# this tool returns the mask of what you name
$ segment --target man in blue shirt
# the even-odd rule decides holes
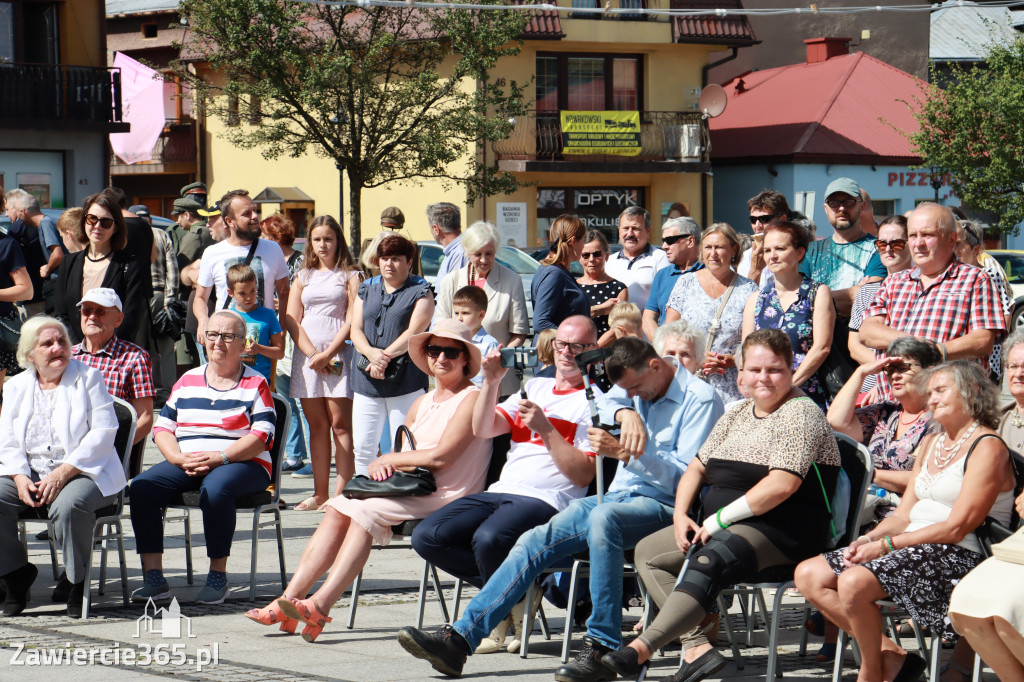
[[[54,220],[42,213],[38,198],[23,189],[16,188],[7,192],[8,204],[7,214],[13,223],[8,233],[19,241],[28,265],[28,272],[34,288],[34,294],[31,303],[25,304],[29,315],[52,311],[53,300],[56,283],[56,273],[65,253],[65,249]]]
[[[859,185],[851,178],[838,178],[828,185],[825,195],[825,208],[828,219],[835,231],[833,236],[810,243],[798,270],[816,282],[826,284],[831,291],[838,314],[848,320],[851,313],[853,300],[861,284],[870,281],[880,280],[886,276],[887,272],[874,245],[875,237],[862,229],[860,219],[864,204]]]
[[[443,247],[444,258],[440,264],[436,279],[436,284],[440,284],[446,275],[459,269],[468,263],[468,258],[461,243],[461,213],[458,207],[448,202],[443,202],[427,206],[427,216],[431,232],[435,241]]]
[[[667,309],[667,303],[679,275],[701,269],[704,265],[699,261],[700,249],[700,227],[692,217],[680,217],[667,220],[662,227],[662,246],[672,267],[663,268],[656,273],[644,308],[642,322],[644,333],[648,340],[653,340],[658,327],[664,323]]]
[[[622,424],[622,435],[617,439],[597,428],[588,431],[592,451],[620,460],[617,472],[600,506],[595,495],[576,500],[547,523],[523,534],[501,565],[455,623],[431,634],[408,626],[399,632],[399,642],[413,655],[426,660],[439,672],[458,677],[468,656],[523,597],[531,581],[556,562],[582,552],[590,552],[590,592],[593,604],[583,648],[574,661],[556,670],[556,682],[614,680],[617,674],[599,661],[602,655],[620,646],[622,581],[624,554],[646,536],[672,523],[675,492],[682,475],[724,410],[722,403],[712,388],[669,359],[660,358],[650,345],[638,338],[622,338],[611,344],[612,356],[605,362],[607,374],[617,385],[600,402],[603,421]]]

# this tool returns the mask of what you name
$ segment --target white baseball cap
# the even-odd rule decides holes
[[[108,288],[99,287],[88,291],[77,305],[80,307],[86,302],[91,302],[107,308],[115,308],[123,313],[123,307],[120,299],[115,290]]]

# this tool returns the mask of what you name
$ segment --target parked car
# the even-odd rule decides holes
[[[1011,330],[1015,329],[1024,319],[1024,251],[1016,250],[986,250],[999,264],[1006,275],[1012,291],[1014,300],[1010,324]]]
[[[527,311],[531,321],[533,312],[531,290],[532,278],[539,268],[539,264],[526,253],[514,247],[504,245],[497,248],[496,259],[499,263],[519,274],[523,281],[527,306]],[[437,274],[443,258],[443,247],[432,241],[418,241],[418,246],[422,276],[433,285],[436,281]]]

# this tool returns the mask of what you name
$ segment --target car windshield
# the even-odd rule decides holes
[[[521,275],[526,274],[533,274],[538,270],[539,266],[538,262],[525,253],[509,246],[500,246],[496,256],[496,260],[506,267]]]
[[[1024,283],[1024,255],[1020,255],[1003,253],[992,253],[1002,268],[1006,275],[1009,283],[1014,284]]]

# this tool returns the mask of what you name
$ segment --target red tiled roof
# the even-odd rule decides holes
[[[743,74],[723,84],[728,96],[728,104],[723,114],[710,120],[712,160],[716,161],[760,158],[831,161],[904,163],[919,162],[906,135],[915,132],[919,127],[909,108],[924,97],[924,81],[863,53],[835,57],[819,63],[794,65]]]
[[[707,43],[725,45],[747,46],[757,43],[751,26],[746,16],[737,14],[727,14],[723,16],[713,15],[671,16],[673,43]],[[701,10],[724,9],[742,9],[741,0],[670,0],[670,9],[692,9]]]
[[[539,10],[532,13],[530,21],[520,37],[524,39],[559,40],[565,36],[560,23],[558,10]],[[535,4],[538,0],[513,0],[513,4],[521,5],[530,4]]]

